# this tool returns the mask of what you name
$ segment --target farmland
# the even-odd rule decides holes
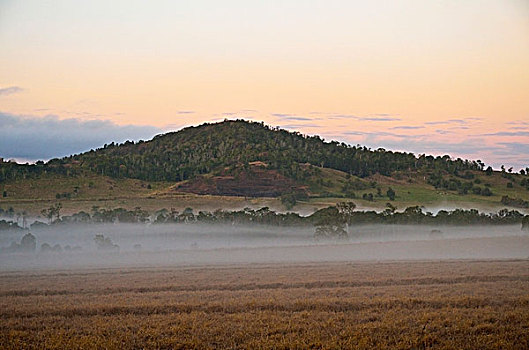
[[[288,264],[253,264],[164,267],[150,268],[108,268],[69,270],[4,271],[0,273],[0,347],[5,349],[42,348],[252,348],[429,348],[494,349],[501,348],[528,349],[529,342],[529,260],[473,260],[298,263]]]

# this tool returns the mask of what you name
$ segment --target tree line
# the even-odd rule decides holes
[[[503,209],[495,213],[482,213],[475,209],[468,209],[441,210],[436,214],[429,212],[418,206],[411,206],[402,211],[398,211],[391,203],[387,203],[386,208],[381,211],[357,211],[354,202],[341,202],[336,205],[320,209],[307,216],[303,216],[297,213],[289,212],[283,213],[274,211],[267,207],[257,209],[247,208],[231,211],[218,209],[214,211],[196,211],[191,208],[187,208],[181,211],[174,209],[161,209],[151,214],[139,207],[129,210],[122,208],[107,209],[94,206],[90,212],[82,211],[69,215],[61,215],[61,205],[55,205],[42,211],[48,222],[36,221],[30,226],[31,230],[38,227],[67,224],[126,223],[149,224],[177,224],[218,223],[236,225],[247,225],[256,224],[278,226],[323,226],[328,223],[349,226],[365,224],[407,224],[430,225],[494,225],[519,224],[528,216],[515,210]],[[11,229],[21,227],[15,222],[1,220],[0,229]]]

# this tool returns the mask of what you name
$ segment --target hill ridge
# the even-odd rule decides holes
[[[133,179],[145,182],[167,182],[173,184],[161,192],[166,193],[190,192],[197,194],[261,197],[275,197],[291,193],[301,196],[340,197],[354,198],[358,195],[367,195],[367,200],[372,200],[376,197],[385,197],[391,186],[405,187],[408,182],[432,190],[451,191],[464,195],[468,193],[480,196],[492,196],[491,189],[480,182],[479,176],[489,176],[497,173],[480,161],[453,159],[449,155],[435,156],[355,146],[336,141],[326,141],[317,135],[311,136],[274,127],[258,122],[236,119],[213,123],[206,123],[159,135],[150,140],[137,142],[127,141],[121,144],[109,143],[100,148],[79,154],[29,165],[0,163],[0,184],[4,182],[52,175],[69,176],[104,176],[113,179]],[[512,174],[502,172],[503,182],[517,183]],[[529,181],[522,181],[517,186],[528,187]],[[513,192],[502,193],[513,196]],[[381,188],[381,183],[388,187]]]

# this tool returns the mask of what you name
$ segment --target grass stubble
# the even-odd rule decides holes
[[[101,269],[93,270],[4,272],[0,274],[0,348],[5,349],[133,349],[142,348],[165,349],[213,348],[240,349],[336,348],[381,349],[529,349],[529,260],[478,261],[361,262],[346,263],[243,265],[224,266],[134,269]]]

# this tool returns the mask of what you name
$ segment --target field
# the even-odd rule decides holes
[[[529,349],[529,260],[467,260],[379,262],[353,262],[237,265],[158,268],[117,268],[50,271],[0,272],[0,349],[32,348],[36,349],[93,348],[125,349],[140,348],[331,348],[422,349],[426,348],[463,349]]]

